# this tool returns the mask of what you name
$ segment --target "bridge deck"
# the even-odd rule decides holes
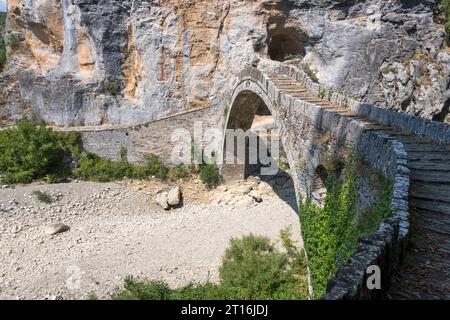
[[[277,76],[269,79],[287,94],[307,102],[313,103],[326,108],[332,108],[345,116],[360,120],[369,128],[374,131],[387,134],[403,143],[408,154],[408,166],[411,170],[410,205],[412,224],[412,231],[408,250],[403,264],[396,272],[392,280],[390,289],[386,295],[387,299],[450,299],[450,147],[438,145],[408,132],[403,132],[379,124],[353,113],[347,109],[335,105],[309,93],[303,85],[286,76]]]

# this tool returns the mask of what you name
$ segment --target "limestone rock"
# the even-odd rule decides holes
[[[249,194],[249,196],[253,198],[256,202],[261,203],[263,201],[262,196],[258,191],[254,190],[252,190]]]
[[[46,226],[44,230],[45,234],[50,235],[55,235],[57,234],[66,232],[70,230],[70,227],[62,223],[56,223],[58,224],[53,224]]]
[[[162,207],[165,210],[171,209],[168,203],[168,193],[166,192],[161,192],[156,195],[156,199],[155,199],[158,205]]]
[[[62,125],[136,124],[152,121],[180,111],[210,106],[221,116],[225,98],[231,94],[236,76],[246,65],[256,66],[262,70],[273,67],[273,60],[283,60],[286,54],[296,53],[300,58],[290,60],[315,75],[319,82],[356,98],[386,106],[392,109],[439,120],[444,119],[448,113],[448,85],[450,81],[450,54],[445,50],[446,33],[435,17],[440,0],[416,1],[387,1],[383,0],[363,1],[300,0],[282,1],[196,1],[188,5],[182,0],[169,1],[115,0],[98,2],[89,0],[67,1],[48,0],[44,1],[8,0],[8,28],[11,34],[25,35],[21,44],[28,49],[9,52],[7,72],[0,76],[0,93],[6,102],[0,108],[0,117],[14,121],[31,111],[47,122]],[[283,37],[291,42],[295,52],[281,52]]]
[[[168,205],[173,206],[177,206],[180,204],[181,200],[181,192],[179,187],[176,187],[169,191],[168,194],[167,201]]]

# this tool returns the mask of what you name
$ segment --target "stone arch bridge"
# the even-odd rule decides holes
[[[269,110],[278,128],[298,198],[302,198],[313,189],[319,173],[317,168],[322,168],[325,161],[350,149],[359,154],[368,170],[375,170],[393,182],[394,187],[392,203],[393,217],[383,222],[378,231],[360,241],[358,251],[348,264],[342,267],[329,285],[326,299],[380,298],[380,291],[370,291],[364,287],[367,267],[375,264],[382,267],[383,288],[390,288],[387,294],[393,298],[450,298],[450,148],[450,126],[358,102],[342,95],[330,91],[313,82],[306,74],[292,66],[281,64],[266,74],[254,68],[247,68],[240,73],[231,99],[217,121],[217,110],[202,109],[179,114],[148,124],[124,128],[95,128],[69,129],[81,131],[85,148],[107,158],[118,158],[120,146],[127,147],[130,161],[140,161],[146,153],[155,153],[165,159],[169,159],[171,150],[170,132],[176,128],[191,130],[193,122],[201,120],[211,127],[218,123],[222,129],[250,129],[258,109],[263,105]],[[414,215],[416,237],[410,241],[415,250],[407,250],[408,237],[410,230],[410,215]],[[222,169],[225,175],[245,175],[245,166],[226,167]],[[404,259],[399,273],[393,273]],[[224,157],[223,147],[219,156]]]

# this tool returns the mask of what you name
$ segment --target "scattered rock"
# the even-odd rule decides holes
[[[52,224],[45,227],[45,234],[49,235],[53,235],[66,232],[70,230],[70,227],[66,225],[61,223],[56,223],[58,224]]]
[[[180,204],[181,200],[181,195],[180,188],[178,187],[175,188],[169,191],[167,201],[168,205],[173,206],[177,206]]]
[[[161,192],[156,195],[156,199],[155,199],[158,205],[159,205],[165,210],[171,209],[168,203],[168,193],[166,192]]]
[[[233,193],[238,194],[246,195],[251,192],[252,188],[252,186],[244,184],[244,185],[239,186],[233,190],[232,191]]]
[[[261,203],[263,200],[261,195],[258,191],[254,190],[252,190],[249,194],[249,196],[253,198],[256,202]]]

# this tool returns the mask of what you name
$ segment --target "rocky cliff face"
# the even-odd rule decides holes
[[[445,120],[449,107],[450,50],[445,45],[446,36],[444,27],[436,22],[437,0],[420,1],[412,0],[216,0],[212,1],[158,0],[9,0],[6,38],[13,37],[20,39],[20,46],[9,49],[8,67],[0,78],[5,103],[0,108],[0,116],[6,119],[17,118],[18,114],[34,113],[48,122],[60,125],[141,124],[181,111],[212,106],[220,113],[232,89],[235,75],[248,64],[264,69],[270,67],[271,61],[292,59],[320,82],[351,96],[424,117]]]

